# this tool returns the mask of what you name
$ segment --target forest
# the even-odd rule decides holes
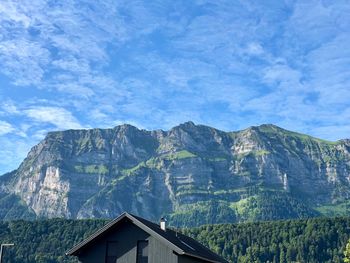
[[[237,224],[209,225],[194,229],[183,229],[184,234],[191,236],[232,262],[248,263],[255,262],[271,262],[276,263],[297,262],[318,263],[322,262],[333,263],[343,262],[343,252],[350,235],[350,218],[314,218],[302,220],[292,220],[250,223]]]
[[[197,228],[181,229],[183,233],[191,236],[232,262],[273,262],[277,263],[292,262],[303,262],[314,263],[327,262],[331,263],[343,262],[343,252],[350,235],[350,218],[340,217],[342,218],[317,218],[301,220],[292,220],[250,223],[214,225],[208,225]],[[88,236],[108,222],[108,220],[76,220],[53,219],[49,220],[29,221],[0,221],[0,243],[6,242],[15,243],[15,247],[7,247],[4,252],[4,262],[21,263],[26,262],[30,263],[57,262],[73,263],[77,262],[74,258],[65,256],[65,252],[74,245]]]

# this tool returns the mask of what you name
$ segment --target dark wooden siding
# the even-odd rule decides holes
[[[114,241],[118,243],[118,263],[136,263],[137,243],[138,240],[148,240],[151,236],[136,226],[129,222],[125,222],[118,226],[118,230],[116,231],[110,230],[106,236],[101,237],[93,242],[89,247],[85,248],[83,252],[78,257],[80,262],[85,263],[105,263],[106,251],[106,247],[107,241]]]
[[[173,252],[173,250],[168,247],[161,242],[157,239],[153,237],[149,237],[149,247],[149,263],[178,263],[177,259],[178,257]]]
[[[137,240],[149,240],[149,256],[148,263],[178,263],[177,259],[177,255],[174,254],[172,249],[171,249],[161,242],[130,222],[124,222],[114,231],[111,229],[106,236],[102,236],[93,242],[87,247],[83,251],[78,257],[80,262],[85,263],[105,263],[107,241],[114,241],[118,242],[118,263],[136,263],[137,247]]]

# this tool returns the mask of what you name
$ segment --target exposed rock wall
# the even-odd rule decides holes
[[[0,178],[0,209],[5,196],[14,195],[32,212],[38,217],[59,217],[74,218],[113,217],[126,210],[154,220],[165,214],[178,225],[196,225],[204,223],[274,219],[320,215],[333,206],[337,206],[333,213],[341,211],[346,215],[349,194],[350,164],[350,141],[329,142],[285,130],[272,125],[263,125],[236,132],[223,132],[210,127],[198,125],[188,122],[167,131],[149,131],[141,130],[129,125],[118,126],[112,129],[73,130],[49,133],[46,138],[31,150],[27,157],[15,172]]]

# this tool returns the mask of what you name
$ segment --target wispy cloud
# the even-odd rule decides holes
[[[81,129],[83,128],[77,119],[68,111],[62,108],[52,107],[33,107],[31,108],[23,111],[30,118],[36,121],[36,122],[49,123],[53,125],[58,129],[60,130],[71,129]]]
[[[88,127],[109,127],[121,122],[135,123],[145,128],[167,128],[190,119],[196,122],[210,125],[227,130],[233,130],[263,123],[272,123],[328,139],[347,137],[349,123],[350,71],[350,29],[350,5],[347,0],[331,1],[312,0],[270,1],[239,1],[217,0],[173,1],[107,0],[103,1],[73,0],[52,1],[44,0],[23,1],[15,0],[1,0],[0,5],[0,93],[2,101],[0,109],[1,121],[10,125],[13,130],[1,137],[16,136],[28,144],[32,137],[36,143],[48,130]]]
[[[20,113],[15,104],[12,100],[7,100],[9,101],[6,101],[0,104],[0,109],[7,114],[18,114]]]
[[[0,60],[3,66],[2,71],[12,79],[16,85],[22,86],[35,85],[41,88],[57,88],[62,92],[73,93],[78,96],[86,92],[90,83],[82,82],[76,77],[81,75],[93,77],[101,75],[105,77],[105,74],[97,70],[108,62],[108,57],[105,47],[111,40],[119,41],[118,37],[123,38],[120,33],[118,21],[112,18],[117,7],[111,2],[97,3],[66,1],[62,1],[58,4],[48,1],[35,0],[30,2],[16,1],[1,1],[0,6],[0,32],[3,37],[0,42]],[[109,23],[112,19],[115,23]]]
[[[10,123],[4,121],[0,121],[0,136],[13,132],[15,130]]]

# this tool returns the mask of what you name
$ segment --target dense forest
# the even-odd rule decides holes
[[[295,262],[317,263],[326,262],[332,263],[343,262],[343,252],[350,235],[350,218],[312,218],[314,219],[296,220],[237,224],[209,225],[194,229],[184,229],[184,233],[191,236],[220,254],[231,262],[272,262],[276,263]]]
[[[81,241],[96,230],[104,225],[109,221],[105,220],[78,220],[52,219],[51,220],[33,221],[4,221],[0,222],[0,242],[5,243],[14,243],[16,246],[6,248],[4,255],[4,263],[8,262],[15,263],[28,263],[79,262],[73,258],[65,256],[65,251],[72,247],[75,244]]]
[[[343,262],[343,253],[346,243],[350,236],[350,218],[312,218],[314,219],[234,224],[211,225],[190,229],[182,229],[184,233],[195,238],[232,262],[306,262],[311,263],[330,262],[334,263]],[[75,220],[54,219],[39,221],[6,221],[0,222],[0,243],[12,242],[16,245],[5,249],[4,262],[19,263],[28,262],[32,263],[53,262],[78,262],[73,258],[65,256],[65,251],[105,224],[107,220]]]

